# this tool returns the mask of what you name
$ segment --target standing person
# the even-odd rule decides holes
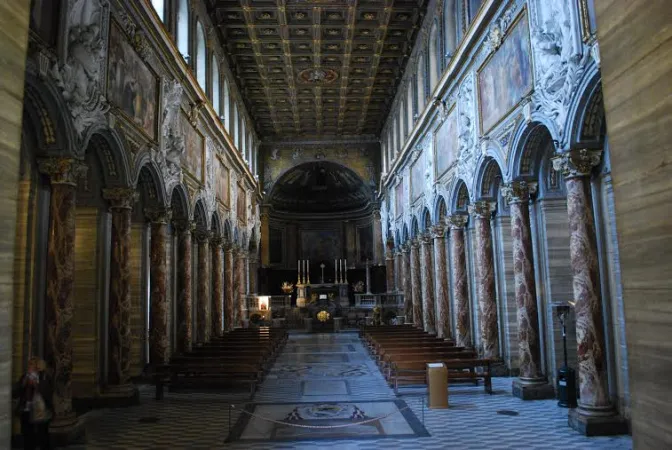
[[[53,390],[50,378],[46,372],[46,363],[38,357],[31,357],[28,362],[27,371],[21,378],[13,390],[13,397],[19,399],[16,412],[20,415],[24,449],[51,449],[49,434],[49,425],[53,415]]]

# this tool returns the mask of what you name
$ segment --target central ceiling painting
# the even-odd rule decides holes
[[[226,46],[232,69],[249,112],[255,121],[258,133],[265,139],[300,139],[363,136],[378,137],[414,43],[426,6],[426,0],[253,0],[212,0],[208,2],[212,18]]]

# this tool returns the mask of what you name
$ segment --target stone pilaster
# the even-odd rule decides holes
[[[234,298],[234,258],[233,249],[230,242],[225,242],[224,247],[224,255],[225,259],[224,264],[224,281],[225,285],[224,316],[224,326],[226,331],[231,331],[234,329],[236,321],[235,317]]]
[[[395,288],[395,281],[394,247],[394,241],[389,237],[387,241],[386,262],[386,292],[393,292]]]
[[[136,390],[130,381],[130,355],[132,343],[131,324],[131,274],[130,259],[131,237],[131,215],[133,206],[138,198],[138,193],[132,188],[110,188],[103,190],[103,196],[109,203],[112,217],[109,306],[108,339],[108,367],[106,391],[110,394],[137,399]]]
[[[404,297],[404,311],[406,323],[412,323],[413,319],[413,301],[411,291],[411,273],[410,250],[410,246],[406,244],[401,246],[402,261],[401,280],[401,284]]]
[[[259,260],[255,250],[255,252],[250,252],[248,259],[249,283],[249,294],[257,294],[258,292],[257,282],[258,264]]]
[[[434,243],[434,268],[435,290],[435,297],[437,308],[437,319],[436,323],[437,337],[445,339],[452,339],[450,315],[450,308],[448,286],[445,235],[446,229],[444,225],[437,225],[432,228],[432,236]]]
[[[146,214],[150,220],[151,224],[150,257],[150,294],[149,357],[151,366],[164,365],[168,359],[169,341],[168,322],[167,275],[167,227],[171,217],[171,210],[166,208],[147,209]]]
[[[476,237],[476,269],[477,291],[480,314],[480,326],[482,349],[482,357],[492,359],[499,359],[499,339],[497,313],[496,292],[493,253],[492,231],[490,220],[494,210],[494,204],[486,201],[476,201],[469,209],[474,221]]]
[[[207,231],[198,230],[194,233],[198,243],[198,253],[197,268],[198,278],[197,282],[196,317],[197,330],[196,337],[196,342],[208,342],[210,338],[209,315],[210,295],[210,268],[208,262],[210,254],[210,242],[211,233]]]
[[[470,312],[469,308],[468,287],[468,282],[465,247],[465,226],[469,217],[465,215],[453,215],[448,218],[451,229],[451,267],[453,283],[453,287],[452,291],[456,309],[456,330],[455,337],[457,346],[468,347],[472,347]]]
[[[532,238],[529,208],[530,186],[524,181],[515,181],[508,185],[502,187],[502,194],[510,205],[515,293],[517,308],[520,377],[513,382],[513,394],[522,399],[536,399],[553,398],[555,394],[553,387],[549,385],[541,370],[541,344],[539,330]]]
[[[434,283],[432,271],[434,263],[433,259],[432,236],[428,233],[420,235],[421,250],[420,248],[421,271],[421,290],[423,309],[423,327],[425,331],[431,334],[436,334],[436,319],[434,299]]]
[[[44,358],[47,364],[53,371],[53,387],[54,417],[50,427],[52,431],[62,435],[71,435],[74,430],[81,430],[80,423],[72,407],[72,390],[71,386],[73,363],[72,319],[75,305],[73,296],[74,280],[76,191],[78,180],[86,174],[87,167],[75,159],[65,158],[39,160],[39,170],[50,178],[51,189],[47,259],[45,314],[44,322],[46,327]]]
[[[245,318],[247,319],[245,312],[245,250],[241,249],[237,249],[235,253],[234,284],[235,306],[236,324],[239,326],[243,326]]]
[[[419,328],[423,328],[423,305],[421,289],[421,273],[420,244],[417,239],[412,239],[410,245],[411,275],[411,290],[413,309],[413,324]]]
[[[178,240],[177,263],[177,274],[178,289],[176,297],[177,301],[177,353],[185,353],[191,351],[193,342],[192,333],[192,234],[195,228],[195,223],[185,220],[174,221],[174,226],[177,231]]]
[[[570,254],[573,277],[573,288],[575,308],[580,397],[578,408],[570,411],[569,425],[584,434],[593,435],[619,434],[627,432],[623,422],[617,414],[611,402],[608,385],[607,362],[600,291],[597,242],[591,194],[590,175],[593,168],[600,163],[601,151],[583,149],[571,151],[553,158],[554,169],[562,173],[566,183],[570,236]]]
[[[213,292],[212,299],[212,321],[211,319],[212,329],[211,336],[221,336],[223,333],[223,319],[224,297],[224,285],[223,256],[222,249],[224,241],[220,236],[211,238],[212,258],[212,274],[213,278],[212,287]]]

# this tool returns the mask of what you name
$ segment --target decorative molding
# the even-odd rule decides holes
[[[114,188],[104,188],[102,192],[103,194],[103,198],[110,203],[110,209],[132,209],[135,202],[137,202],[139,198],[139,193],[133,188],[116,187]]]
[[[556,171],[561,172],[565,179],[579,177],[590,176],[593,168],[599,165],[601,160],[602,150],[596,149],[576,149],[552,158],[553,168]]]
[[[40,172],[48,176],[51,184],[64,184],[76,186],[80,179],[85,179],[88,171],[88,167],[80,161],[72,158],[45,158],[38,160],[38,168]]]

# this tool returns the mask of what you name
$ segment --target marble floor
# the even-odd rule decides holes
[[[154,401],[151,387],[141,388],[141,405],[129,408],[94,411],[87,416],[87,444],[70,448],[103,449],[191,449],[234,448],[257,450],[274,449],[456,449],[632,449],[630,436],[586,438],[567,427],[567,410],[557,407],[554,400],[526,402],[511,396],[511,378],[493,379],[494,396],[486,394],[482,386],[454,385],[449,386],[449,409],[431,410],[426,407],[424,389],[406,389],[398,398],[389,387],[354,332],[337,334],[291,334],[287,344],[252,400],[247,393],[167,393],[163,401]],[[347,432],[338,429],[346,424]],[[357,426],[347,426],[353,420]]]

